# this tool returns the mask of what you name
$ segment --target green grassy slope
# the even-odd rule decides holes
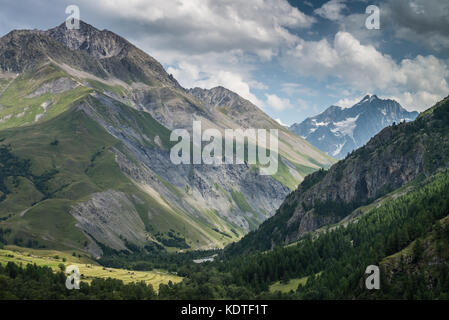
[[[0,139],[2,145],[10,145],[13,154],[22,159],[31,159],[31,174],[38,175],[56,172],[45,185],[49,194],[43,194],[29,178],[19,176],[13,181],[7,178],[6,183],[10,192],[4,201],[0,201],[0,218],[5,226],[15,230],[9,239],[23,245],[39,239],[39,246],[51,246],[57,248],[73,247],[83,249],[87,240],[85,235],[75,225],[77,221],[68,213],[74,204],[89,200],[93,193],[114,189],[128,195],[149,233],[159,233],[148,236],[154,240],[158,238],[167,244],[174,243],[167,234],[174,229],[178,237],[189,239],[189,246],[194,247],[213,242],[222,245],[241,236],[243,231],[233,225],[218,228],[232,235],[230,239],[215,231],[218,222],[215,214],[205,213],[207,220],[191,217],[178,207],[171,206],[166,200],[160,201],[137,186],[122,173],[111,150],[115,149],[129,155],[125,146],[83,112],[74,107],[85,102],[94,109],[97,116],[111,127],[123,126],[137,130],[141,137],[136,143],[157,148],[168,149],[172,144],[169,140],[170,131],[145,112],[138,111],[117,101],[113,102],[118,114],[111,114],[111,109],[91,94],[111,93],[120,96],[127,93],[125,89],[117,85],[110,85],[103,81],[75,78],[51,62],[12,78],[1,79],[0,104]],[[51,86],[61,78],[71,82],[74,86],[55,92],[40,89]],[[181,199],[184,192],[167,182],[162,182]],[[160,140],[159,145],[155,141],[156,135]],[[236,236],[230,229],[239,231]]]
[[[59,249],[70,247],[85,250],[87,238],[75,225],[76,221],[69,213],[72,205],[89,199],[93,193],[114,189],[128,195],[143,222],[150,238],[162,245],[173,246],[173,238],[188,239],[187,245],[193,248],[212,242],[220,246],[237,239],[243,234],[241,229],[220,219],[214,212],[204,212],[203,217],[194,217],[166,200],[156,198],[138,186],[122,173],[111,150],[125,150],[126,146],[109,134],[83,111],[74,106],[68,110],[46,121],[39,122],[33,125],[7,129],[0,131],[1,145],[11,145],[12,153],[22,159],[31,159],[31,172],[36,175],[42,175],[53,171],[57,172],[46,184],[48,195],[43,195],[29,179],[20,176],[17,184],[11,184],[11,192],[4,201],[0,202],[0,217],[5,220],[0,224],[6,228],[14,230],[8,240],[24,246],[31,241],[37,241],[37,246],[47,246]],[[118,125],[110,119],[119,119],[121,126],[130,126],[140,129],[142,134],[150,139],[146,143],[155,148],[169,149],[169,131],[152,118],[148,113],[141,112],[117,102],[116,106],[120,111],[120,115],[115,118],[111,117],[109,109],[96,98],[89,96],[76,102],[84,102],[94,107],[98,115],[105,121],[112,121],[109,125]],[[171,192],[181,197],[186,193],[164,181]],[[162,145],[158,146],[153,142],[156,136],[160,137]],[[178,243],[183,248],[182,241]]]
[[[71,90],[62,90],[54,93],[42,91],[41,95],[31,95],[38,89],[50,84],[58,79],[66,79],[73,82],[76,87],[76,80],[71,77],[59,68],[51,64],[46,64],[35,71],[24,73],[11,80],[8,86],[0,96],[0,103],[3,107],[0,111],[0,129],[4,129],[26,125],[30,125],[40,120],[48,120],[67,110],[71,104],[85,97],[93,90],[84,86],[79,86]]]
[[[181,282],[182,278],[163,270],[141,271],[130,271],[125,269],[115,268],[107,268],[100,266],[97,262],[86,257],[68,252],[53,250],[23,248],[15,246],[8,246],[0,251],[0,264],[5,265],[9,262],[13,262],[25,266],[29,264],[40,266],[48,266],[55,272],[60,270],[63,264],[66,268],[70,265],[74,265],[78,266],[81,275],[81,281],[91,282],[93,279],[100,278],[104,279],[111,278],[121,280],[125,283],[139,282],[142,281],[149,285],[151,285],[157,290],[162,283],[166,284],[170,281],[173,283]]]

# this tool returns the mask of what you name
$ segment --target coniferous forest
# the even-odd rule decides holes
[[[449,173],[444,171],[416,185],[413,191],[395,199],[389,200],[367,214],[347,224],[325,229],[302,239],[296,244],[285,247],[278,247],[271,251],[241,256],[224,250],[216,261],[199,264],[192,263],[190,259],[170,258],[169,253],[165,259],[185,279],[177,284],[170,283],[156,288],[143,284],[124,284],[119,280],[110,279],[93,281],[89,284],[82,282],[81,289],[69,291],[64,286],[66,276],[62,271],[55,274],[48,268],[29,265],[19,266],[13,263],[0,267],[0,280],[3,299],[199,299],[419,299],[449,299],[449,218]],[[364,286],[365,268],[369,265],[379,265],[381,269],[381,289],[369,291]],[[287,281],[294,278],[305,278],[304,284],[288,293],[269,292],[269,284],[278,281]],[[121,267],[133,263],[133,257],[111,256],[106,264],[121,261]]]

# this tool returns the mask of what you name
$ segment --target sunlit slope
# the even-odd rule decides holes
[[[11,227],[16,233],[10,240],[21,239],[23,244],[35,239],[41,244],[57,248],[71,247],[85,249],[95,244],[85,230],[76,227],[77,221],[70,213],[77,203],[89,201],[93,194],[104,195],[102,202],[113,196],[123,197],[123,201],[118,208],[110,207],[110,211],[128,206],[128,210],[117,212],[124,221],[135,221],[135,225],[128,225],[129,230],[120,230],[120,219],[111,231],[110,239],[102,239],[116,250],[127,249],[117,238],[128,233],[129,237],[140,235],[131,240],[143,246],[152,240],[161,243],[156,238],[169,241],[168,233],[174,232],[175,236],[181,239],[188,239],[188,243],[193,247],[213,242],[220,246],[220,240],[236,237],[229,229],[238,230],[238,226],[233,226],[223,221],[213,212],[205,212],[203,217],[195,217],[186,212],[179,206],[175,206],[156,191],[148,193],[144,183],[139,183],[123,173],[115,159],[126,150],[126,146],[107,132],[97,122],[92,120],[82,108],[74,107],[68,111],[48,121],[15,129],[4,130],[0,134],[2,145],[10,145],[13,154],[21,158],[31,159],[31,171],[35,176],[53,172],[51,179],[46,184],[47,194],[43,194],[36,186],[36,181],[31,181],[25,177],[18,177],[18,183],[10,182],[10,193],[4,201],[0,202],[1,217],[12,216],[3,222],[4,227]],[[128,117],[128,121],[133,120],[142,124],[148,147],[155,147],[154,138],[157,134],[167,144],[168,130],[158,124],[147,114],[142,115],[132,108],[117,104]],[[182,198],[185,190],[179,190],[161,178],[159,182],[170,194]],[[96,111],[100,118],[103,105],[92,96],[81,103],[86,107],[96,105]],[[228,238],[212,229],[230,232]],[[206,215],[210,215],[209,221]]]
[[[80,271],[81,281],[89,282],[96,278],[101,278],[105,279],[110,278],[121,280],[125,283],[140,282],[142,281],[149,285],[152,285],[156,291],[160,284],[166,284],[170,281],[173,283],[181,282],[182,278],[163,270],[143,271],[131,271],[123,269],[113,268],[106,268],[99,265],[94,261],[86,257],[80,257],[75,253],[71,253],[53,250],[45,250],[29,249],[13,246],[8,246],[8,248],[0,249],[0,264],[5,264],[12,262],[25,266],[29,264],[40,266],[48,266],[54,271],[60,271],[62,266],[66,268],[71,265],[76,265]]]

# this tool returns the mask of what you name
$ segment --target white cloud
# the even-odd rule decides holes
[[[302,41],[284,57],[284,66],[296,68],[300,74],[304,74],[321,79],[337,78],[353,89],[363,92],[371,92],[378,91],[397,96],[402,92],[409,92],[414,98],[419,98],[419,102],[403,98],[403,106],[409,109],[428,107],[449,93],[449,87],[446,79],[449,75],[449,70],[447,64],[433,56],[418,56],[413,59],[404,59],[397,64],[389,55],[383,54],[371,45],[363,45],[348,32],[340,31],[335,35],[333,43],[329,43],[325,38],[319,41]],[[421,106],[421,103],[428,103],[428,106]]]
[[[297,70],[316,77],[326,78],[330,76],[336,77],[347,80],[352,84],[365,88],[386,88],[393,81],[400,81],[399,76],[396,72],[397,66],[391,57],[384,55],[378,51],[371,45],[364,46],[355,38],[350,33],[339,31],[335,36],[333,43],[329,43],[326,38],[319,41],[307,41],[301,40],[295,49],[291,50],[287,62],[296,65]]]
[[[284,110],[294,108],[289,99],[285,98],[278,97],[276,94],[265,94],[267,101],[266,99],[266,104],[270,107],[278,111],[282,111]]]
[[[266,84],[252,77],[254,69],[265,71],[263,63],[269,61],[275,65],[279,56],[287,70],[297,70],[303,82],[305,76],[328,80],[319,94],[330,96],[339,93],[335,100],[357,96],[369,92],[396,97],[407,108],[426,108],[449,93],[447,81],[448,73],[447,63],[432,56],[418,56],[410,59],[396,60],[377,49],[388,34],[437,50],[443,51],[449,48],[448,16],[449,4],[446,0],[423,1],[390,0],[380,3],[382,29],[374,31],[364,28],[365,12],[350,12],[348,2],[339,0],[329,0],[314,13],[338,23],[340,30],[332,40],[308,41],[302,40],[298,34],[307,34],[314,37],[327,30],[311,29],[317,19],[301,12],[286,0],[229,0],[225,1],[207,0],[157,0],[101,1],[79,0],[81,18],[99,28],[108,28],[126,38],[167,66],[183,86],[189,87],[199,85],[210,87],[214,85],[227,86],[263,108],[267,104],[255,97],[254,90],[269,90]],[[65,19],[63,7],[72,3],[68,0],[48,0],[44,5],[32,0],[23,0],[19,3],[11,2],[2,7],[0,14],[0,30],[6,32],[13,28],[53,27]],[[294,106],[305,110],[308,104],[296,102],[297,96],[320,96],[305,87],[285,86],[276,94],[287,94]],[[281,73],[273,72],[280,82],[287,81]],[[333,84],[341,90],[327,89]]]
[[[281,91],[285,93],[290,96],[297,94],[302,95],[312,96],[316,96],[319,94],[316,90],[306,87],[299,83],[284,83],[280,86],[282,86]]]
[[[425,46],[438,52],[442,51],[449,52],[449,4],[447,0],[416,0],[412,1],[406,0],[391,0],[386,2],[382,9],[382,19],[387,22],[384,24],[389,27],[396,37]]]
[[[235,92],[244,98],[250,101],[258,107],[262,108],[263,104],[250,90],[250,86],[248,82],[244,80],[240,74],[228,71],[221,70],[210,72],[201,72],[197,66],[183,62],[177,67],[169,67],[167,71],[173,75],[183,86],[188,88],[199,87],[209,89],[218,86],[222,86],[230,90]]]
[[[298,107],[297,109],[300,110],[304,111],[309,110],[316,110],[316,106],[310,106],[308,102],[306,100],[299,98],[295,100]]]
[[[79,0],[77,4],[81,10],[81,19],[100,29],[107,28],[119,34],[158,60],[186,87],[223,85],[245,97],[262,108],[264,103],[258,99],[251,90],[268,90],[267,85],[251,77],[252,71],[263,63],[273,59],[285,48],[294,46],[299,38],[293,30],[310,28],[317,19],[305,14],[285,0],[228,0],[224,1],[208,0],[119,0],[101,1]],[[41,6],[32,0],[22,0],[21,4],[10,3],[0,11],[0,29],[6,32],[13,28],[53,27],[66,18],[63,8],[72,2],[68,0],[50,0]]]
[[[189,87],[197,86],[206,88],[221,85],[234,91],[262,108],[263,104],[251,90],[268,90],[267,85],[253,78],[251,74],[257,64],[272,60],[284,48],[294,46],[300,38],[291,29],[302,29],[311,27],[316,19],[303,13],[295,7],[291,6],[287,0],[229,0],[225,1],[207,0],[141,0],[93,2],[89,0],[81,0],[83,7],[90,11],[95,11],[97,16],[108,17],[108,23],[122,28],[130,40],[165,65],[169,67],[167,71],[173,74],[182,86]]]
[[[309,29],[316,20],[289,4],[287,0],[255,0],[251,1],[237,0],[221,1],[207,0],[132,0],[124,2],[115,0],[99,4],[86,0],[82,0],[83,4],[119,25],[129,26],[136,43],[163,63],[172,66],[172,70],[182,85],[211,87],[219,84],[229,88],[261,107],[265,105],[253,94],[252,89],[266,90],[267,86],[252,78],[251,73],[256,63],[270,60],[287,50],[291,59],[288,68],[296,67],[298,71],[321,79],[331,77],[339,79],[350,87],[351,91],[370,92],[380,92],[398,97],[405,108],[425,108],[448,94],[449,88],[445,79],[449,76],[447,65],[433,56],[418,57],[397,62],[371,45],[363,45],[353,34],[343,31],[338,32],[331,43],[325,39],[318,41],[305,41],[289,30],[300,28]],[[400,19],[397,34],[413,31],[420,35],[432,37],[440,25],[447,25],[441,18],[448,7],[443,0],[430,5],[425,0],[416,0],[419,10],[404,0],[390,2],[382,9],[387,16],[392,12],[404,11],[398,18],[407,17],[418,23],[412,26]],[[362,32],[355,27],[351,29],[358,36],[366,37],[362,21],[366,17],[363,13],[344,16],[347,7],[344,0],[331,0],[313,12],[329,20],[340,22],[342,28],[350,25],[361,26]],[[275,110],[283,110],[291,108],[290,100],[272,94],[268,104]],[[297,87],[295,94],[312,95],[312,91]],[[423,16],[423,12],[437,18],[431,21]],[[282,88],[293,93],[293,87]],[[445,31],[437,31],[439,39]],[[405,34],[402,38],[411,38]]]
[[[326,2],[323,6],[313,11],[317,14],[322,17],[330,20],[335,21],[339,20],[343,18],[342,11],[347,8],[345,2],[344,4],[344,0],[333,0]]]
[[[406,91],[407,92],[402,92],[392,96],[384,97],[395,100],[408,110],[424,111],[425,110],[432,106],[443,98],[441,95],[433,94],[425,91],[421,91],[413,93]]]
[[[349,108],[353,106],[357,103],[360,102],[363,97],[361,95],[360,97],[352,98],[345,98],[341,99],[334,104],[337,106],[339,106],[343,108]]]
[[[273,119],[281,125],[284,126],[290,126],[282,122],[283,121],[279,118],[275,118],[277,119]]]
[[[442,93],[448,93],[449,87],[445,79],[449,76],[449,70],[447,64],[431,55],[426,57],[419,55],[414,59],[405,59],[401,61],[400,68],[400,73],[405,79],[406,87],[412,90],[424,90],[429,92]]]
[[[267,85],[256,80],[249,80],[248,83],[250,87],[259,90],[267,90],[270,88]]]
[[[292,44],[297,41],[297,36],[289,31],[288,28],[308,28],[314,23],[315,19],[303,13],[289,4],[287,0],[254,0],[250,1],[238,0],[219,1],[213,0],[151,0],[106,1],[99,3],[86,0],[82,0],[83,5],[91,10],[95,10],[113,20],[117,20],[117,24],[127,24],[134,30],[134,38],[149,41],[152,47],[159,49],[168,49],[179,52],[194,54],[210,52],[223,52],[238,49],[254,53],[265,59],[270,59],[276,52],[277,48],[286,44]]]

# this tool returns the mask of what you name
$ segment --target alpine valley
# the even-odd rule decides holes
[[[336,161],[278,124],[253,104],[223,87],[186,90],[154,59],[119,36],[107,30],[101,31],[81,21],[79,30],[67,30],[65,23],[47,31],[14,30],[0,39],[0,137],[1,141],[0,214],[2,229],[11,229],[7,238],[9,243],[32,246],[37,248],[76,249],[100,257],[108,250],[133,252],[137,248],[178,250],[220,248],[240,238],[273,214],[288,193],[300,183],[306,175],[321,168],[327,168]],[[279,170],[275,176],[260,176],[257,166],[243,165],[202,166],[174,165],[170,160],[170,131],[177,128],[192,129],[193,120],[201,120],[203,128],[262,128],[279,130]]]
[[[63,25],[47,31],[13,31],[0,39],[0,140],[0,278],[0,299],[346,299],[449,299],[449,96],[419,114],[407,112],[394,101],[367,96],[352,108],[333,107],[293,128],[309,140],[323,136],[332,147],[323,151],[342,159],[337,161],[273,120],[248,101],[222,87],[185,89],[152,58],[116,34],[81,23],[80,31],[69,31]],[[262,128],[279,130],[279,170],[275,176],[259,175],[259,165],[172,165],[169,158],[170,132],[177,128],[191,129],[192,120],[202,120],[203,127],[228,128]],[[80,290],[66,290],[63,270],[68,263],[85,264]],[[379,266],[380,290],[367,290],[365,270],[371,265]],[[152,282],[136,281],[145,275],[136,272],[151,272]],[[213,313],[203,308],[203,315]]]

